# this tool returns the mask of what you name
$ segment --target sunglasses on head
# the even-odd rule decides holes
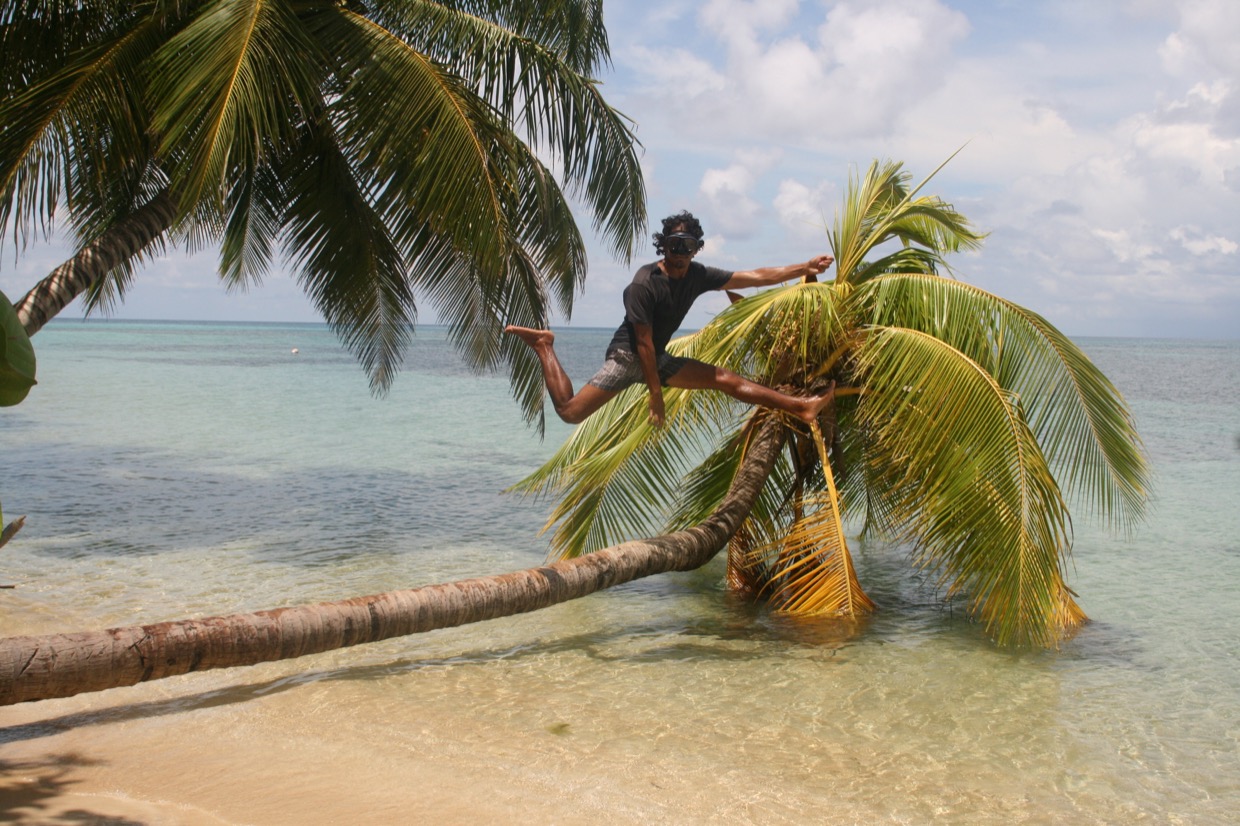
[[[679,255],[690,255],[698,251],[703,245],[702,241],[687,233],[674,233],[663,238],[664,249],[667,253]]]

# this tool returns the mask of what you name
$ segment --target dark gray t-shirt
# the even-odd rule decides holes
[[[624,323],[619,327],[607,349],[608,354],[618,349],[636,353],[637,345],[634,324],[644,324],[651,327],[656,357],[664,352],[667,344],[680,326],[696,298],[705,292],[721,289],[732,276],[732,272],[691,261],[686,276],[678,279],[669,278],[655,262],[641,267],[622,294],[626,313]]]

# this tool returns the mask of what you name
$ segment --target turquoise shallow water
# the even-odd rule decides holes
[[[311,823],[300,805],[340,823],[332,808],[375,816],[414,809],[453,822],[484,822],[495,808],[537,822],[807,822],[896,822],[1231,823],[1240,811],[1240,412],[1240,342],[1087,339],[1080,342],[1131,402],[1156,474],[1150,518],[1132,536],[1114,536],[1078,517],[1072,583],[1093,622],[1057,653],[999,650],[926,590],[896,547],[859,547],[859,575],[883,610],[852,638],[827,622],[792,622],[731,601],[721,587],[721,568],[654,578],[549,611],[281,664],[214,673],[0,711],[0,762],[35,770],[67,752],[94,761],[66,769],[78,788],[160,808],[168,822]],[[350,596],[526,567],[545,559],[544,507],[501,492],[540,464],[570,431],[554,421],[544,442],[524,427],[503,378],[470,374],[434,328],[421,328],[405,369],[387,398],[372,398],[361,370],[327,330],[314,325],[234,325],[58,321],[36,337],[40,383],[24,405],[0,412],[5,515],[27,514],[28,526],[0,555],[0,616],[0,634],[46,633],[232,612]],[[558,336],[566,367],[579,383],[596,368],[610,332],[571,330]],[[281,774],[281,792],[242,781],[259,767]],[[291,752],[326,770],[274,768]],[[204,768],[191,783],[169,767],[187,760]]]

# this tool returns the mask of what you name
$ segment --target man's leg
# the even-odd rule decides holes
[[[555,409],[560,418],[566,422],[573,424],[583,421],[617,394],[612,391],[606,391],[588,384],[578,393],[574,394],[571,382],[554,351],[554,334],[550,331],[508,325],[504,332],[517,336],[533,349],[543,368],[544,380]]]
[[[805,397],[791,396],[746,379],[731,371],[695,360],[689,360],[684,366],[667,380],[668,386],[689,389],[711,389],[721,391],[743,402],[787,412],[808,423],[812,423],[834,396],[834,385],[825,393],[819,396]]]

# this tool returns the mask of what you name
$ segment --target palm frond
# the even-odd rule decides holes
[[[667,413],[665,427],[656,430],[648,422],[644,388],[634,386],[609,403],[615,415],[608,417],[612,426],[598,433],[597,447],[580,454],[572,464],[560,469],[556,493],[560,500],[549,517],[546,530],[559,522],[551,541],[553,552],[565,558],[586,553],[636,535],[656,532],[664,520],[670,495],[685,472],[687,457],[693,456],[688,444],[695,435],[690,430],[677,426],[676,419],[682,408],[686,392],[669,388],[664,395]]]
[[[530,40],[559,54],[572,71],[591,75],[610,59],[607,34],[603,24],[603,5],[601,0],[484,0],[453,0],[438,4],[450,9],[474,15],[495,23],[521,38]]]
[[[607,104],[588,71],[607,55],[606,34],[602,27],[601,4],[545,0],[537,3],[468,3],[397,5],[385,7],[378,18],[433,57],[453,66],[467,85],[494,108],[500,118],[513,124],[533,147],[550,152],[563,177],[566,190],[590,206],[594,230],[607,241],[611,252],[626,260],[645,228],[645,192],[631,122]]]
[[[550,173],[532,156],[526,156],[526,166],[517,171],[519,200],[504,204],[511,215],[511,242],[502,269],[488,270],[472,260],[468,251],[459,251],[444,245],[433,245],[433,255],[421,249],[414,258],[410,278],[436,308],[441,321],[449,326],[450,336],[468,363],[478,371],[493,369],[502,364],[509,370],[513,392],[525,417],[542,431],[544,418],[542,370],[529,348],[502,332],[507,324],[539,328],[548,326],[550,298],[566,316],[572,307],[573,295],[586,270],[585,249],[568,206]],[[428,226],[422,238],[428,242],[434,231]]]
[[[1019,399],[1020,408],[1067,495],[1083,500],[1091,512],[1105,517],[1115,526],[1129,527],[1142,517],[1150,477],[1133,418],[1118,390],[1074,343],[1038,314],[972,285],[925,275],[908,274],[879,278],[858,290],[857,306],[868,308],[868,323],[905,327],[928,333],[969,356]]]
[[[678,487],[668,515],[667,530],[673,532],[699,523],[715,510],[726,495],[741,465],[749,439],[756,428],[756,420],[752,417],[740,432],[729,436],[713,448],[697,466],[685,474]],[[762,511],[761,505],[755,503],[755,510]]]
[[[484,270],[467,255],[447,244],[427,227],[414,251],[410,279],[436,309],[440,322],[447,325],[450,339],[469,365],[477,371],[492,369],[502,363],[508,367],[513,392],[527,421],[534,421],[542,431],[544,386],[540,364],[530,349],[502,332],[506,322],[531,327],[546,327],[547,303],[540,270],[523,247],[514,246],[504,267],[498,274]]]
[[[285,254],[298,270],[298,279],[318,309],[367,370],[372,390],[383,393],[390,386],[407,346],[416,309],[405,275],[407,264],[382,219],[367,199],[364,187],[341,152],[334,135],[318,130],[306,132],[298,143],[301,151],[291,156],[282,172],[291,198],[284,216],[282,246]]]
[[[908,253],[897,252],[870,263],[865,262],[872,252],[888,241],[897,240],[905,247],[920,245],[921,251],[917,253],[933,271],[946,266],[943,253],[978,247],[985,236],[974,231],[967,220],[950,205],[933,196],[916,197],[918,193],[956,153],[949,158],[914,188],[909,187],[910,176],[903,170],[902,164],[890,161],[872,163],[863,179],[851,174],[843,207],[835,217],[828,239],[836,260],[837,280],[857,284],[884,272],[906,270]]]
[[[768,384],[795,383],[820,373],[825,359],[837,348],[842,330],[839,314],[840,292],[833,283],[804,283],[763,291],[729,306],[695,335],[689,353],[695,358],[724,367]]]
[[[516,173],[517,200],[513,208],[513,227],[520,246],[530,257],[540,283],[552,298],[559,313],[566,318],[571,316],[576,292],[584,288],[588,265],[585,244],[579,232],[567,199],[552,174],[533,153],[527,150],[523,162]]]
[[[508,490],[525,495],[555,496],[559,501],[546,522],[545,532],[559,523],[552,537],[552,551],[565,557],[579,555],[643,533],[653,533],[667,523],[679,523],[687,514],[682,495],[690,468],[712,450],[706,434],[727,430],[722,423],[732,416],[733,408],[722,394],[664,388],[665,426],[657,430],[649,423],[647,389],[636,384],[621,393],[575,429],[572,435],[541,468]],[[681,338],[668,345],[673,352],[684,353],[690,342]],[[699,505],[707,500],[700,497],[695,500]],[[707,463],[720,460],[716,454]]]
[[[267,164],[255,170],[247,170],[237,178],[227,195],[226,202],[227,216],[220,249],[220,275],[230,287],[243,289],[259,282],[268,269],[282,228],[283,208],[287,198],[278,175]]]
[[[842,503],[837,491],[821,431],[815,423],[812,429],[825,483],[825,491],[797,503],[797,516],[779,541],[751,550],[751,557],[764,559],[773,600],[781,611],[797,615],[820,614],[854,617],[870,613],[877,607],[861,588],[847,544],[843,521]]]
[[[933,336],[913,330],[889,327],[870,330],[859,356],[859,370],[865,377],[867,393],[858,408],[861,424],[872,432],[868,483],[915,544],[919,563],[938,572],[949,593],[964,592],[970,596],[970,609],[1000,643],[1055,644],[1065,630],[1055,625],[1064,615],[1062,566],[1070,545],[1068,512],[1035,437],[1020,412],[1018,399],[1004,389],[974,360]]]
[[[77,222],[76,205],[86,204],[96,188],[133,179],[124,171],[142,167],[150,155],[144,128],[147,121],[139,99],[138,66],[153,47],[160,27],[131,10],[80,10],[63,15],[64,9],[23,10],[6,9],[5,14],[14,16],[3,25],[5,68],[4,94],[0,101],[0,225],[7,224],[12,215],[14,237],[21,245],[35,226],[47,233],[62,197],[71,195],[71,218]],[[49,29],[41,19],[49,15],[67,28],[65,32]],[[98,227],[86,227],[82,233],[85,238],[98,233]],[[48,38],[53,31],[61,38]]]
[[[160,136],[159,153],[170,160],[172,187],[184,209],[214,207],[222,211],[225,194],[236,173],[253,172],[285,143],[297,140],[297,132],[318,100],[326,61],[289,4],[254,0],[217,0],[202,7],[183,29],[167,40],[152,58],[149,87],[152,103],[152,124]]]

